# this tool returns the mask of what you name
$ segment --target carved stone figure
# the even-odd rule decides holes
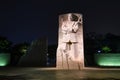
[[[57,54],[57,68],[62,69],[79,69],[83,68],[84,63],[83,50],[83,37],[82,22],[82,15],[73,13],[68,13],[70,14],[65,14],[60,16],[59,19],[59,34]]]

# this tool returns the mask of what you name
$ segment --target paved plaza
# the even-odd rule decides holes
[[[8,68],[0,68],[0,80],[120,80],[120,69],[118,68],[86,68],[83,70],[58,70],[55,68],[29,68],[25,67],[27,68],[13,67],[15,68],[11,67],[6,67]]]

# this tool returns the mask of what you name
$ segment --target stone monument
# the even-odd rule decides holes
[[[83,23],[82,16],[81,14],[73,13],[67,13],[69,14],[64,14],[59,16],[59,23],[58,42],[57,55],[57,59],[56,63],[57,61],[56,65],[58,69],[66,69],[70,70],[72,69],[76,69],[80,70],[84,68],[84,53],[83,49],[84,51],[83,46]]]
[[[46,58],[47,54],[47,38],[46,37],[42,37],[38,39],[33,41],[27,53],[23,56],[22,57],[19,62],[18,65],[18,66],[29,67],[46,67],[47,65],[46,66],[47,62],[47,56]]]

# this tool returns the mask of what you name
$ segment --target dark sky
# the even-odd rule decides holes
[[[31,41],[43,36],[45,36],[48,38],[49,44],[55,43],[56,44],[57,44],[58,32],[58,16],[65,13],[72,12],[79,13],[83,14],[84,23],[83,25],[84,29],[84,33],[91,32],[102,33],[100,34],[110,33],[108,32],[118,35],[120,34],[119,28],[120,26],[120,2],[111,1],[107,2],[109,0],[103,1],[99,0],[94,1],[90,0],[42,0],[7,0],[1,0],[0,5],[0,35],[5,36],[14,43],[20,43],[26,41],[32,42]]]

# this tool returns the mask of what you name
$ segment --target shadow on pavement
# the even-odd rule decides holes
[[[0,75],[0,80],[28,80],[30,79],[26,79],[25,76],[21,75],[11,76]],[[120,79],[110,78],[99,78],[101,79],[93,78],[80,78],[82,79],[78,78],[80,79],[74,79],[77,80],[120,80]],[[32,77],[32,79],[33,79],[33,78]],[[59,79],[58,78],[58,80],[59,80]]]
[[[20,75],[12,76],[0,75],[0,80],[28,80],[24,78],[24,77]]]

